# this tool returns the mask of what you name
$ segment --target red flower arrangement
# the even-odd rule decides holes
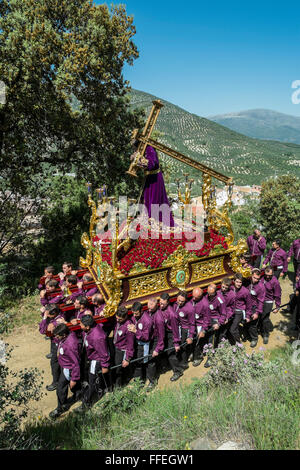
[[[120,261],[120,269],[123,274],[127,275],[132,269],[136,263],[143,264],[146,268],[151,269],[159,268],[168,257],[181,245],[185,247],[186,243],[191,243],[191,240],[186,239],[184,234],[182,240],[175,239],[173,234],[171,234],[170,239],[164,240],[160,235],[160,239],[138,239],[131,248]],[[203,244],[202,249],[189,251],[197,257],[208,256],[211,251],[218,245],[226,251],[228,247],[224,237],[213,230],[210,230],[210,241]],[[108,244],[102,244],[102,260],[110,265],[111,265],[111,246]],[[93,241],[95,242],[99,240],[97,236]]]

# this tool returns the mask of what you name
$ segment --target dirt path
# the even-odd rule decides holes
[[[52,382],[52,378],[50,370],[50,361],[45,357],[50,351],[50,340],[45,340],[43,336],[39,334],[38,328],[29,327],[22,327],[8,336],[5,340],[9,345],[13,346],[12,356],[8,363],[11,370],[16,371],[26,368],[35,367],[42,371],[44,397],[39,401],[31,404],[32,412],[32,417],[44,416],[48,416],[49,412],[57,406],[56,392],[47,392],[44,387]],[[271,334],[268,345],[263,345],[262,337],[259,337],[258,345],[254,350],[258,351],[262,345],[267,351],[282,346],[289,340],[290,336],[278,329],[280,322],[288,326],[291,320],[290,315],[280,312],[277,314],[272,314],[271,318],[274,325],[274,330]],[[202,364],[196,368],[190,363],[189,369],[186,370],[183,376],[175,383],[170,382],[172,370],[164,374],[159,378],[158,388],[172,387],[191,383],[192,379],[203,376],[207,371]],[[292,291],[292,283],[287,279],[281,280],[282,292],[282,304],[289,302],[289,295]],[[248,353],[253,351],[248,341],[245,345]]]

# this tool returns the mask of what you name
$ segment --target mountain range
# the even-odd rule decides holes
[[[244,135],[209,119],[192,114],[169,102],[161,99],[164,106],[161,111],[155,128],[160,134],[158,140],[170,147],[228,176],[232,176],[236,185],[258,185],[270,177],[286,174],[291,174],[300,177],[300,146],[295,143],[281,142],[273,140],[262,140]],[[129,94],[132,108],[144,108],[147,117],[152,107],[152,101],[160,98],[142,91],[132,89]],[[189,173],[194,178],[200,180],[201,173],[174,160],[170,157],[162,157],[173,177],[182,177],[184,172]]]
[[[270,110],[262,109],[255,109],[213,116],[208,116],[208,119],[213,121],[235,131],[254,138],[275,140],[285,142],[300,144],[300,117],[297,117]]]

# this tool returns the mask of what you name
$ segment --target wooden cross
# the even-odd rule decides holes
[[[154,100],[152,109],[149,116],[143,131],[139,134],[137,129],[133,133],[133,138],[139,141],[138,152],[140,156],[144,156],[147,146],[148,145],[165,154],[200,171],[205,174],[215,178],[223,182],[228,185],[233,184],[232,178],[224,175],[191,158],[156,141],[151,138],[152,133],[161,109],[164,106],[160,100]]]

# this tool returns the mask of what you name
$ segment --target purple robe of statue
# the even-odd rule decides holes
[[[141,199],[141,203],[144,203],[147,209],[149,219],[151,217],[152,217],[157,219],[157,215],[154,210],[151,209],[152,204],[156,204],[160,205],[165,204],[170,207],[165,187],[163,176],[160,170],[157,174],[155,171],[159,170],[159,162],[156,150],[152,146],[147,146],[145,156],[148,161],[147,169],[144,167],[146,176],[145,180],[144,187]],[[159,221],[164,222],[166,226],[174,227],[174,221],[173,216],[170,209],[170,222],[162,217],[162,213],[159,211]],[[151,174],[147,174],[147,172],[155,172]]]

